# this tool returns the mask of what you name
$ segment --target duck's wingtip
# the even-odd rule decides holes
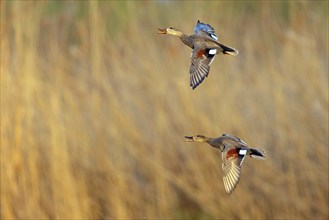
[[[192,89],[193,90],[200,84],[194,84],[191,82],[190,81],[190,86]]]

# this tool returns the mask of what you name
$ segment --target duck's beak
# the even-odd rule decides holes
[[[167,34],[167,30],[166,29],[162,29],[158,28],[158,34]]]
[[[193,136],[185,136],[185,142],[193,142],[194,141]]]

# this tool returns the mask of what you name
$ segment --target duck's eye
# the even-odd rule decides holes
[[[173,29],[171,26],[169,29]]]

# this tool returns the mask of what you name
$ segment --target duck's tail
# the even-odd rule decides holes
[[[261,149],[251,148],[249,148],[249,150],[250,154],[249,152],[250,157],[260,160],[264,160],[266,158],[265,153],[265,151]]]
[[[225,54],[231,55],[235,56],[238,55],[238,50],[237,50],[234,48],[226,46],[222,44],[220,44],[220,46],[222,49],[222,53]]]

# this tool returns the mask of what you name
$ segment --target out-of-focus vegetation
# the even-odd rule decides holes
[[[75,218],[177,218],[328,219],[328,1],[282,1],[248,2],[212,1],[208,2],[154,1],[108,1],[1,1],[1,218]],[[208,78],[194,91],[189,86],[190,49],[173,36],[157,35],[157,28],[175,27],[190,35],[198,19],[212,25],[223,43],[239,50],[237,57],[219,55],[214,61]],[[205,145],[184,143],[184,135],[201,134],[214,137],[229,132],[240,137],[252,146],[262,147],[267,153],[267,160],[259,161],[248,158],[244,162],[240,184],[231,196],[226,195],[222,181],[220,153]]]

